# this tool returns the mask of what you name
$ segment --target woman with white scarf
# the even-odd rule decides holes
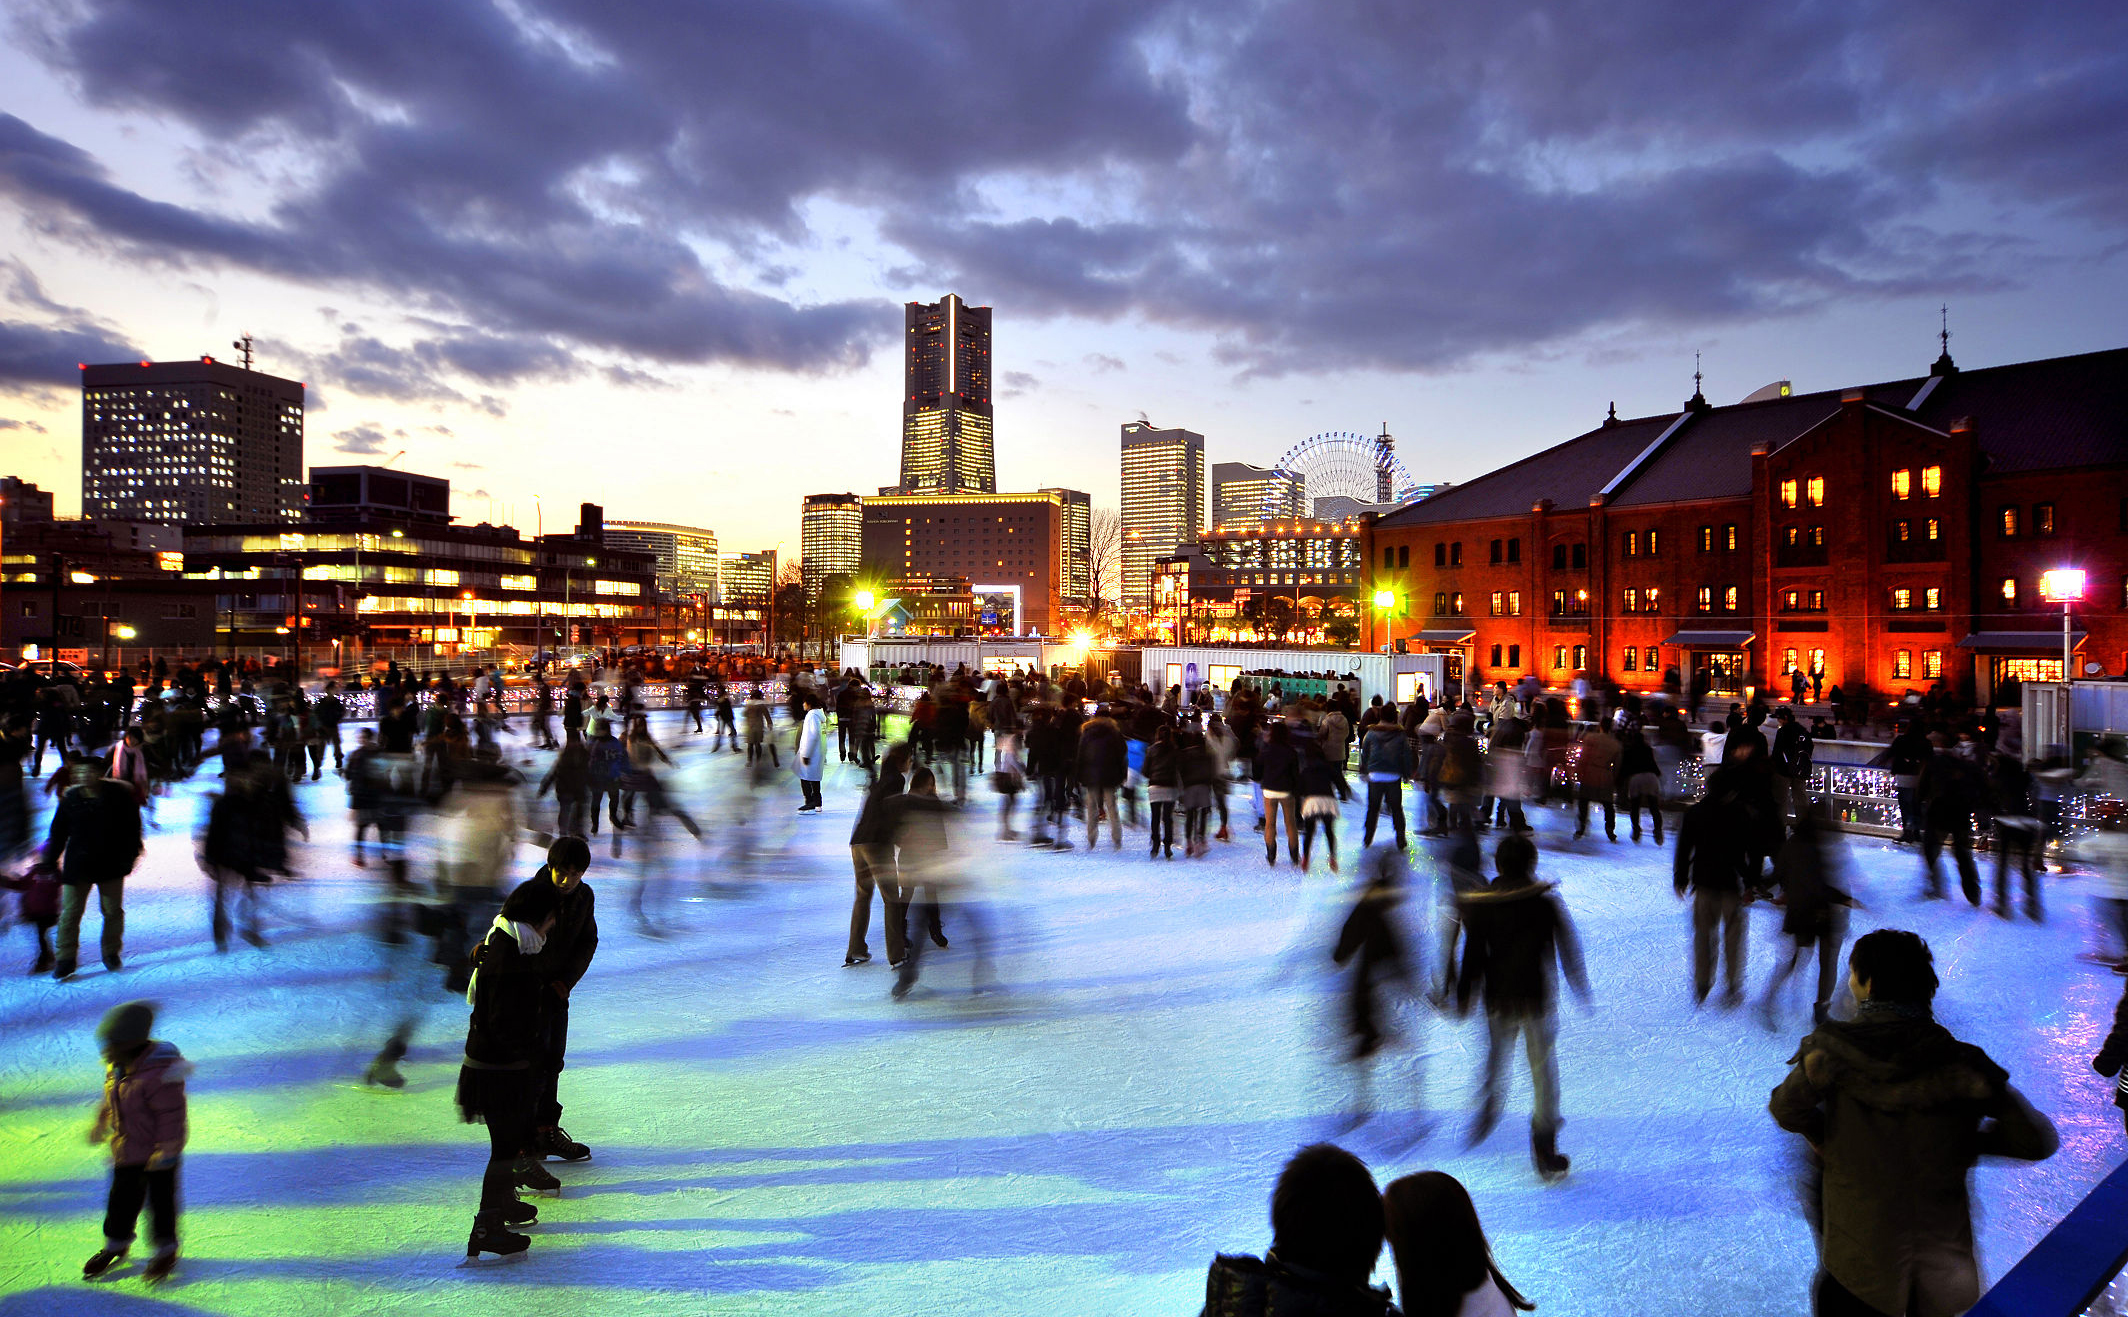
[[[502,1260],[525,1251],[530,1240],[510,1227],[537,1222],[537,1210],[516,1198],[518,1164],[533,1136],[532,1061],[537,1046],[541,981],[534,961],[554,926],[560,898],[553,884],[535,882],[512,891],[474,955],[475,968],[466,996],[472,1012],[456,1097],[464,1122],[486,1122],[491,1145],[477,1213],[467,1247],[468,1264],[491,1252]]]

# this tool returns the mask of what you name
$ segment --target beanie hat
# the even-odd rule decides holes
[[[149,1041],[155,1015],[153,1004],[145,1001],[133,1001],[113,1007],[106,1013],[97,1029],[97,1037],[105,1050],[114,1052],[129,1051]]]

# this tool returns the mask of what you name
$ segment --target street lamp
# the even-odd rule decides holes
[[[2083,598],[2086,586],[2086,573],[2083,569],[2060,568],[2042,572],[2040,580],[2040,595],[2047,602],[2061,604],[2063,612],[2062,646],[2061,741],[2065,753],[2073,760],[2073,717],[2071,705],[2072,655],[2071,615],[2073,606]]]
[[[462,653],[471,652],[473,639],[472,634],[476,624],[475,597],[473,591],[467,590],[461,596],[468,604],[467,610],[468,622],[463,634]]]
[[[1394,591],[1387,589],[1378,589],[1373,596],[1373,604],[1383,615],[1384,637],[1383,654],[1391,653],[1393,645],[1393,638],[1390,633],[1390,617],[1398,602],[1398,597]]]

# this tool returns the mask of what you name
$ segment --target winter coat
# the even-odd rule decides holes
[[[1688,890],[1741,894],[1748,854],[1746,831],[1738,810],[1717,799],[1705,796],[1685,810],[1679,826],[1673,863],[1674,889],[1681,895]]]
[[[1257,780],[1265,792],[1295,793],[1300,789],[1300,752],[1290,741],[1285,744],[1267,740],[1257,754],[1255,768]]]
[[[1987,783],[1978,766],[1959,754],[1939,753],[1929,760],[1921,775],[1919,789],[1924,803],[1925,821],[1930,828],[1950,830],[1970,829],[1973,813],[1986,810],[1988,803]]]
[[[107,1063],[103,1094],[92,1129],[99,1142],[107,1136],[114,1165],[165,1169],[177,1163],[188,1137],[187,1105],[184,1083],[194,1070],[171,1042],[151,1041],[142,1055],[126,1063]]]
[[[1376,885],[1367,889],[1348,915],[1332,955],[1334,963],[1341,965],[1357,956],[1356,972],[1361,985],[1369,985],[1381,978],[1400,978],[1406,975],[1405,955],[1395,917],[1399,896],[1396,891]]]
[[[1078,737],[1077,772],[1080,783],[1089,789],[1098,791],[1114,789],[1122,785],[1127,775],[1127,752],[1121,732],[1113,721],[1105,716],[1087,720]]]
[[[1569,981],[1584,998],[1589,993],[1577,938],[1554,884],[1525,880],[1511,881],[1503,877],[1484,887],[1457,896],[1466,940],[1457,988],[1459,1006],[1465,1006],[1481,984],[1487,1011],[1520,1016],[1544,1015],[1552,1009],[1556,995],[1554,964],[1562,966]]]
[[[1360,770],[1362,774],[1390,773],[1408,779],[1413,773],[1413,758],[1409,739],[1399,727],[1378,723],[1368,730],[1361,743]]]
[[[1866,1003],[1855,1022],[1829,1021],[1802,1040],[1787,1078],[1772,1092],[1768,1109],[1781,1128],[1803,1135],[1818,1149],[1823,1166],[1823,1263],[1827,1271],[1862,1302],[1883,1313],[1904,1312],[1917,1271],[1942,1272],[1948,1254],[1972,1262],[1973,1239],[1967,1180],[1976,1158],[1987,1153],[2035,1161],[2051,1155],[2058,1143],[2052,1125],[2009,1086],[2007,1074],[1979,1048],[1958,1040],[1922,1010],[1908,1014]],[[1977,1277],[1968,1303],[1978,1298]]]
[[[1809,944],[1832,929],[1835,908],[1853,905],[1852,897],[1831,880],[1835,875],[1827,871],[1827,846],[1811,832],[1799,830],[1784,843],[1774,860],[1773,877],[1783,892],[1783,932],[1800,943]]]
[[[527,1070],[540,1045],[542,996],[551,996],[539,973],[539,956],[523,953],[515,936],[499,927],[491,927],[476,953],[477,970],[469,991],[471,1010],[464,1056],[466,1065],[478,1070]]]
[[[804,717],[793,765],[795,773],[801,780],[817,782],[822,780],[824,769],[824,739],[823,734],[824,716],[818,707],[807,710]]]
[[[2128,985],[2124,985],[2121,1001],[2117,1004],[2111,1029],[2092,1063],[2095,1070],[2102,1075],[2120,1077],[2113,1096],[2117,1105],[2128,1108]]]
[[[1350,1285],[1312,1271],[1286,1265],[1273,1252],[1261,1260],[1252,1256],[1217,1255],[1209,1271],[1202,1317],[1397,1317],[1387,1289]]]
[[[850,837],[852,846],[889,844],[893,841],[891,812],[888,803],[906,790],[906,781],[900,773],[884,769],[867,790]]]
[[[544,982],[572,989],[581,979],[595,956],[598,944],[598,932],[595,916],[595,896],[591,886],[580,879],[568,892],[562,893],[554,925],[536,958],[534,968]],[[552,882],[548,868],[543,864],[533,877],[520,886]]]
[[[563,744],[547,774],[540,783],[538,794],[543,796],[551,789],[559,802],[580,799],[592,790],[592,764],[589,750],[579,739]]]
[[[61,885],[80,886],[121,879],[131,872],[143,849],[139,801],[127,785],[97,781],[71,787],[62,795],[54,813],[43,855],[43,864],[57,864]]]
[[[1575,761],[1576,780],[1584,792],[1599,796],[1615,790],[1621,747],[1618,740],[1599,726],[1591,730],[1581,741]]]
[[[1147,746],[1141,772],[1147,784],[1154,787],[1178,788],[1182,785],[1179,756],[1174,745],[1154,743]]]
[[[1340,777],[1340,764],[1333,762],[1318,751],[1311,750],[1302,755],[1298,775],[1298,790],[1303,799],[1313,798],[1332,799],[1336,796]]]
[[[1807,729],[1800,722],[1791,721],[1782,725],[1775,735],[1771,749],[1773,771],[1787,777],[1806,780],[1811,774],[1814,743]]]

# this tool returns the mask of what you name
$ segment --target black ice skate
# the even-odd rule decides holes
[[[127,1249],[123,1247],[112,1248],[108,1246],[99,1250],[86,1261],[83,1267],[83,1276],[86,1281],[99,1278],[126,1258]]]
[[[1565,1178],[1570,1166],[1570,1158],[1556,1151],[1556,1131],[1532,1131],[1532,1160],[1537,1173],[1547,1183],[1557,1183]]]
[[[534,1158],[528,1155],[519,1158],[513,1168],[513,1183],[519,1188],[542,1196],[560,1197],[561,1183],[541,1166]]]
[[[592,1153],[588,1146],[570,1139],[565,1130],[557,1125],[536,1130],[534,1141],[534,1151],[542,1158],[555,1158],[568,1162],[576,1162],[591,1159]]]
[[[174,1247],[156,1255],[143,1270],[142,1280],[150,1285],[156,1285],[168,1279],[173,1272],[178,1260],[178,1255]]]
[[[535,1205],[521,1201],[514,1201],[498,1210],[498,1214],[505,1225],[512,1227],[523,1227],[538,1224],[538,1212]]]
[[[498,1213],[482,1212],[476,1216],[468,1241],[465,1261],[460,1265],[470,1267],[519,1260],[529,1247],[530,1237],[510,1231]],[[492,1260],[484,1258],[483,1253],[496,1255]]]

